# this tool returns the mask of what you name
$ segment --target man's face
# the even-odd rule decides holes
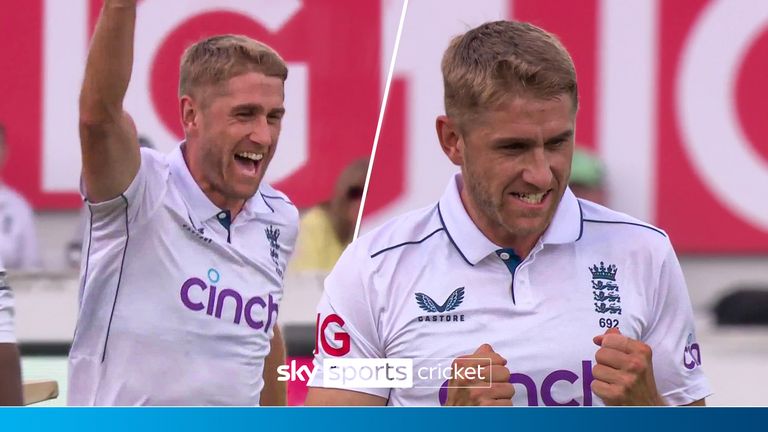
[[[467,209],[483,231],[492,235],[492,240],[503,244],[515,244],[521,240],[534,241],[545,231],[552,219],[568,183],[574,142],[575,113],[570,96],[549,100],[527,97],[512,97],[498,108],[481,115],[460,134],[457,142],[458,162],[461,166],[465,185],[462,191],[462,198]]]
[[[351,241],[360,208],[363,193],[367,170],[367,161],[358,161],[345,169],[337,180],[337,184],[331,201],[330,210],[334,217],[341,225],[336,227],[337,231],[343,241]]]
[[[361,204],[361,200],[364,188],[364,177],[359,184],[351,185],[347,188],[346,197],[345,196],[347,205],[346,208],[345,221],[351,230],[354,230],[358,217]]]
[[[186,105],[182,98],[182,114],[187,136],[187,158],[193,176],[205,191],[212,191],[226,200],[246,200],[255,194],[276,149],[284,110],[284,85],[280,78],[266,76],[256,72],[249,72],[232,78],[226,83],[204,92],[198,102],[188,99]]]

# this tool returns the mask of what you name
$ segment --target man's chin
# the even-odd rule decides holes
[[[240,191],[238,194],[238,199],[248,200],[249,199],[256,195],[258,191],[258,187],[254,188],[252,188],[246,191]]]
[[[537,235],[541,235],[547,228],[549,224],[547,218],[543,216],[538,216],[534,217],[517,215],[505,218],[504,223],[507,229],[516,236],[523,237],[527,237]]]
[[[259,187],[259,183],[255,183],[257,184],[239,185],[229,189],[228,194],[228,198],[232,199],[241,200],[247,200],[253,197],[258,191]]]

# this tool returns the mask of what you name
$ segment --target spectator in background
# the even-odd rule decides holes
[[[604,166],[601,161],[595,154],[581,148],[575,148],[573,156],[569,186],[572,191],[577,197],[591,201],[601,205],[606,205],[605,174]]]
[[[337,180],[333,195],[330,200],[309,209],[301,219],[294,258],[289,266],[289,271],[298,272],[314,271],[329,272],[333,267],[346,246],[351,242],[357,220],[363,192],[368,165],[368,159],[360,159],[347,166]]]
[[[40,264],[34,221],[34,213],[27,200],[16,191],[2,181],[2,172],[6,161],[7,149],[5,128],[0,124],[0,231],[4,240],[0,246],[0,255],[7,269],[20,270],[26,270],[38,268]]]
[[[14,313],[12,292],[8,286],[2,260],[0,258],[0,405],[22,405],[21,376],[19,355],[14,332]],[[0,241],[4,240],[0,233]]]
[[[361,159],[353,162],[344,169],[337,179],[332,196],[329,200],[306,210],[301,218],[295,252],[286,272],[284,294],[279,317],[280,328],[284,331],[289,356],[285,361],[295,361],[299,365],[311,365],[312,361],[315,337],[315,308],[323,291],[323,281],[352,239],[358,216],[367,172],[368,159]],[[289,381],[287,388],[288,405],[303,405],[307,390],[305,383],[301,381]]]

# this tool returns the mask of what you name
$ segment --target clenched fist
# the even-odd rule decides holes
[[[508,361],[494,351],[490,345],[484,343],[473,354],[459,357],[454,360],[454,370],[460,371],[461,378],[454,377],[449,383],[446,405],[453,406],[511,406],[514,393],[514,386],[509,382],[510,372],[505,366]]]
[[[616,327],[608,330],[605,334],[594,337],[593,342],[600,347],[595,355],[596,363],[592,370],[594,379],[591,384],[592,391],[608,405],[666,405],[657,390],[652,365],[652,352],[650,347],[644,343],[622,335]]]

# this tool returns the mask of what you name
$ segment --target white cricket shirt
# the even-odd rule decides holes
[[[37,242],[37,237],[35,227],[34,213],[28,202],[19,193],[0,182],[0,235],[4,238],[0,245],[0,256],[8,269],[19,269],[28,270],[37,268],[41,265]]]
[[[69,361],[69,405],[257,405],[263,385],[262,370],[268,352],[282,294],[282,276],[297,237],[298,211],[285,196],[263,183],[233,222],[205,196],[190,174],[179,146],[167,156],[142,147],[140,171],[124,194],[110,201],[89,205],[90,219],[84,242],[81,274],[80,311]]]
[[[452,358],[472,353],[485,342],[507,360],[515,390],[514,405],[602,405],[602,401],[590,391],[596,346],[591,339],[618,325],[623,334],[649,344],[653,351],[653,365],[658,390],[669,404],[687,404],[711,394],[701,368],[701,350],[696,341],[691,307],[681,269],[667,235],[659,229],[593,203],[578,199],[567,189],[552,222],[527,258],[520,262],[512,250],[502,250],[481,233],[466,212],[460,198],[461,175],[454,176],[437,205],[408,213],[359,238],[347,249],[325,283],[325,292],[318,308],[322,332],[315,364],[317,371],[313,386],[323,386],[323,360],[333,356],[348,358],[414,358],[413,388],[363,388],[357,390],[387,398],[390,405],[439,405],[445,401],[447,381],[435,369],[450,366]]]

